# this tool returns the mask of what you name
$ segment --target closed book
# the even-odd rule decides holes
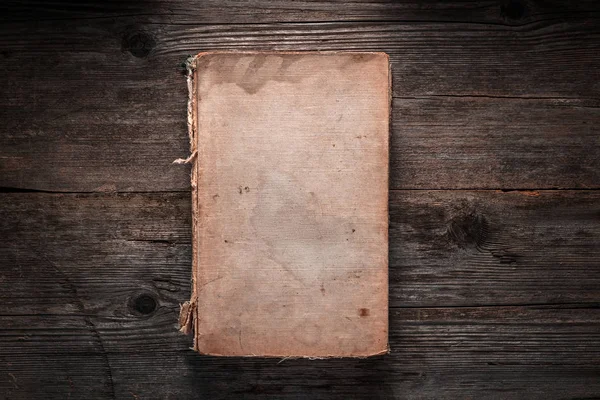
[[[388,183],[390,99],[391,95],[389,61],[387,54],[371,52],[214,52],[201,53],[189,60],[189,131],[191,140],[193,236],[192,296],[181,308],[181,331],[194,333],[194,348],[202,354],[230,356],[306,357],[363,357],[388,352]]]

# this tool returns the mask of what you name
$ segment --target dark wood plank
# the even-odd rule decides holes
[[[408,306],[528,304],[598,301],[600,282],[600,249],[597,242],[600,237],[600,191],[476,191],[392,191],[390,201],[390,258],[391,304]]]
[[[600,150],[600,135],[595,127],[600,121],[600,104],[597,100],[565,99],[531,99],[521,98],[501,99],[481,97],[432,97],[424,96],[407,99],[397,98],[393,100],[393,135],[391,141],[391,187],[400,188],[597,188],[600,183]]]
[[[513,398],[592,397],[600,395],[600,312],[600,255],[597,247],[600,230],[600,191],[415,191],[392,191],[390,201],[390,281],[391,355],[365,360],[275,360],[201,357],[190,350],[190,339],[177,333],[178,304],[188,298],[191,256],[190,235],[190,203],[188,193],[78,194],[5,193],[0,196],[0,230],[4,242],[0,249],[0,363],[5,372],[0,381],[0,392],[10,399],[87,397],[148,398],[301,398]]]
[[[392,191],[390,202],[390,291],[392,306],[440,306],[507,305],[598,301],[600,282],[600,255],[597,243],[600,236],[599,211],[600,191],[540,191],[536,192],[456,191]],[[63,290],[56,285],[60,268],[68,270],[74,285],[101,295],[109,284],[114,297],[145,289],[154,291],[164,287],[167,294],[189,290],[191,255],[190,199],[187,193],[126,194],[114,195],[61,195],[22,193],[2,195],[2,232],[5,245],[2,250],[9,275],[13,278],[23,275],[25,279],[14,288],[56,296]],[[12,297],[6,292],[5,305],[23,304],[23,296]],[[26,305],[40,307],[36,312],[46,312],[45,303],[32,298]],[[136,283],[143,271],[143,279],[157,279],[147,284]],[[107,303],[99,303],[93,307],[103,307]]]
[[[342,0],[303,0],[297,1],[275,0],[247,0],[242,2],[233,0],[211,0],[199,2],[191,2],[183,0],[154,0],[150,1],[130,0],[103,2],[84,0],[75,2],[53,1],[4,1],[0,6],[0,15],[7,20],[49,20],[109,18],[114,19],[135,17],[139,22],[150,23],[176,22],[189,24],[208,23],[214,24],[302,22],[375,20],[381,21],[398,20],[405,22],[435,21],[440,22],[470,22],[513,25],[526,24],[542,19],[555,19],[567,16],[598,11],[597,4],[594,0],[581,0],[572,4],[556,1],[537,2],[525,0],[483,1],[454,1],[424,0],[386,1],[368,0],[347,2]]]
[[[137,17],[75,19],[64,17],[34,23],[9,21],[0,28],[0,83],[4,87],[0,97],[0,187],[69,192],[120,191],[176,191],[189,189],[188,168],[170,165],[172,160],[186,155],[188,146],[185,122],[186,83],[179,65],[188,54],[211,49],[380,50],[390,53],[394,80],[394,111],[392,153],[392,187],[397,189],[466,188],[600,188],[598,140],[599,109],[600,25],[599,13],[573,12],[560,17],[528,3],[533,21],[522,25],[508,26],[489,23],[385,22],[359,22],[201,25],[179,22],[177,13],[163,22],[136,23]],[[96,8],[82,6],[81,10],[95,14]]]

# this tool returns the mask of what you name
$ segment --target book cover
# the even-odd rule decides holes
[[[388,352],[388,180],[390,100],[391,94],[389,59],[383,52],[214,52],[201,53],[189,60],[189,125],[191,148],[193,204],[193,256],[191,300],[182,305],[180,320],[182,332],[194,334],[194,348],[202,354],[232,356],[299,357],[364,357]]]

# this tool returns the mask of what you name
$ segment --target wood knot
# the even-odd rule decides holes
[[[153,313],[157,308],[157,302],[153,295],[146,293],[141,293],[131,299],[129,306],[132,311],[136,314],[145,315],[149,315]]]
[[[526,6],[522,0],[507,0],[501,6],[501,13],[503,17],[513,20],[517,20],[523,18],[526,13]]]
[[[141,30],[137,30],[128,32],[123,36],[122,45],[122,51],[129,51],[132,55],[136,57],[141,58],[147,57],[155,46],[156,45],[156,41],[153,36],[149,33],[145,31]]]
[[[469,213],[460,215],[452,219],[448,224],[447,233],[449,240],[461,248],[479,248],[483,246],[488,236],[488,223],[485,217],[479,213]]]

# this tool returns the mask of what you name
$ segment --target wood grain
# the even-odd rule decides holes
[[[507,25],[522,25],[544,19],[557,19],[599,11],[595,0],[582,0],[572,4],[560,2],[522,1],[448,1],[428,0],[422,1],[408,0],[400,2],[394,1],[361,0],[349,2],[341,0],[303,0],[299,1],[273,0],[251,0],[241,3],[234,0],[211,0],[200,2],[188,2],[184,0],[154,0],[150,1],[130,0],[100,3],[88,0],[72,2],[53,1],[13,1],[4,1],[0,7],[1,14],[5,19],[13,21],[49,20],[122,19],[132,19],[146,23],[176,22],[190,24],[206,23],[211,24],[305,22],[334,21],[362,21],[366,20],[416,22],[465,22]]]
[[[545,398],[550,390],[558,397],[593,397],[600,389],[597,377],[600,351],[599,286],[600,267],[598,250],[600,195],[598,191],[403,191],[390,192],[390,356],[365,360],[287,360],[279,364],[277,360],[201,357],[189,349],[190,339],[177,332],[179,304],[190,296],[191,232],[189,193],[85,194],[4,193],[0,205],[0,227],[4,245],[0,249],[0,264],[5,266],[0,279],[0,359],[5,370],[0,389],[9,398],[36,398],[45,393],[58,398],[80,398],[93,389],[98,397],[138,398],[215,398],[276,396],[280,398],[314,397],[395,398],[462,398],[471,396],[497,398]],[[44,384],[36,384],[42,375]]]
[[[96,1],[5,1],[0,4],[0,250],[0,399],[94,398],[159,399],[211,398],[502,399],[593,398],[600,397],[599,257],[599,177],[600,3],[594,0],[573,2],[526,0],[454,1],[216,1],[191,2],[182,0],[98,2]],[[186,86],[180,63],[190,54],[209,49],[372,50],[390,53],[394,83],[391,162],[391,189],[390,198],[391,355],[366,360],[276,360],[200,357],[189,350],[190,339],[176,333],[179,303],[189,298],[191,253],[190,236],[189,169],[169,164],[188,153],[185,119]],[[27,191],[72,192],[68,194],[31,193]]]
[[[600,121],[598,89],[600,13],[574,12],[554,16],[527,4],[530,21],[519,25],[457,21],[449,23],[431,21],[415,22],[346,22],[258,24],[193,24],[177,20],[186,13],[171,15],[166,21],[137,23],[136,16],[117,18],[61,18],[36,21],[34,27],[27,21],[12,21],[0,27],[0,41],[3,51],[0,60],[0,115],[4,123],[0,129],[0,187],[63,192],[189,190],[188,169],[170,165],[173,160],[188,154],[185,120],[186,85],[180,65],[187,55],[209,49],[355,50],[380,50],[390,54],[394,85],[391,184],[394,189],[599,188],[599,151],[597,128]],[[485,16],[495,9],[500,19],[501,7],[483,5]],[[168,12],[158,4],[157,15]],[[83,6],[83,12],[96,12]],[[378,2],[364,7],[382,6]]]

